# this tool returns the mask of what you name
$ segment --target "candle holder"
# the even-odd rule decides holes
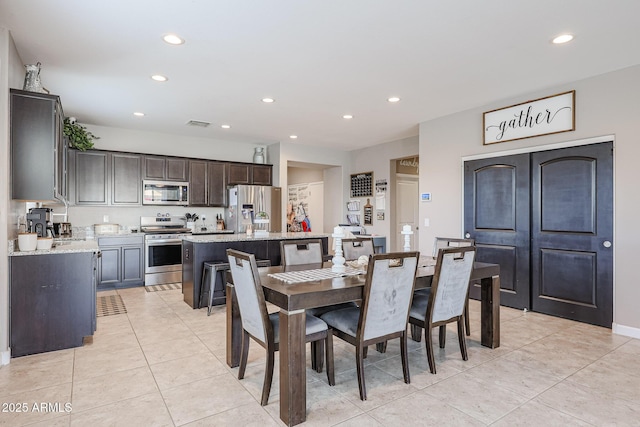
[[[334,239],[335,250],[335,254],[332,260],[333,265],[332,270],[333,272],[342,273],[346,272],[345,262],[345,258],[343,257],[342,244],[342,240],[344,236],[344,230],[338,226],[334,227],[334,231],[332,235]]]
[[[404,245],[403,250],[404,252],[408,252],[411,250],[410,245],[410,237],[413,233],[412,229],[411,231],[411,226],[407,224],[403,226],[402,232],[400,233],[404,235]]]

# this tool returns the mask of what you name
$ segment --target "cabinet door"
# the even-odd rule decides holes
[[[81,346],[84,338],[93,334],[95,291],[93,284],[93,254],[89,252],[83,253],[38,255],[38,266],[34,269],[33,256],[11,257],[11,309],[10,332],[11,352],[13,357]]]
[[[56,154],[55,169],[55,177],[54,190],[56,198],[60,200],[67,200],[68,196],[67,186],[68,182],[67,160],[68,142],[63,133],[63,125],[64,115],[61,107],[58,103],[56,106],[55,130],[56,136]]]
[[[252,165],[252,183],[256,185],[264,185],[268,186],[272,185],[272,165]]]
[[[207,206],[207,169],[208,161],[190,161],[189,172],[189,206]]]
[[[108,204],[109,198],[108,174],[109,170],[108,163],[109,157],[107,152],[85,152],[77,151],[75,155],[75,201],[77,205],[104,205]]]
[[[189,164],[188,159],[167,157],[166,160],[166,179],[173,181],[187,181],[189,176]]]
[[[121,247],[106,247],[100,249],[102,255],[99,260],[98,277],[98,285],[112,285],[120,282],[120,267]]]
[[[132,284],[132,282],[144,282],[143,261],[143,246],[123,246],[121,254],[122,265],[121,272],[122,276],[120,281],[124,284]]]
[[[61,110],[58,97],[49,95],[11,90],[10,105],[11,173],[12,198],[22,200],[54,200],[55,192],[55,185],[56,139],[58,135],[56,126],[58,118],[56,109]]]
[[[144,156],[144,179],[150,179],[161,180],[165,179],[165,171],[166,159],[165,157],[151,156]]]
[[[246,164],[230,163],[228,166],[228,182],[230,185],[237,184],[251,184],[252,179],[251,174],[251,170],[250,165]]]
[[[219,162],[209,162],[208,167],[208,205],[211,206],[219,206],[217,207],[227,206],[227,164]]]
[[[142,184],[141,179],[141,156],[133,154],[127,154],[113,153],[111,162],[112,166],[112,196],[111,200],[113,205],[141,205],[141,188]]]

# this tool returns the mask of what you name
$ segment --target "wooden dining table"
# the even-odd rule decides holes
[[[366,275],[355,275],[292,283],[286,282],[269,275],[284,272],[313,270],[332,267],[330,261],[323,264],[312,264],[293,266],[276,266],[259,268],[260,278],[266,301],[279,307],[280,327],[279,359],[280,381],[280,418],[286,424],[291,426],[304,422],[306,418],[306,356],[305,333],[305,309],[335,304],[362,299]],[[497,348],[500,344],[500,265],[476,262],[471,277],[472,282],[480,280],[481,292],[481,345],[491,348]],[[237,367],[240,361],[242,325],[232,280],[228,280],[226,306],[227,325],[226,342],[226,360],[229,367]],[[434,265],[421,259],[417,272],[415,289],[430,288],[434,272]]]

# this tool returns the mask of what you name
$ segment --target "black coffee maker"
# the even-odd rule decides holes
[[[53,226],[51,220],[51,216],[52,208],[31,208],[26,216],[27,223],[30,233],[37,233],[38,237],[47,237],[47,230],[51,230],[51,236],[55,237]]]

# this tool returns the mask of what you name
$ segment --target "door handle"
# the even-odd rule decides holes
[[[612,243],[608,240],[607,240],[603,242],[603,246],[606,248],[610,248],[612,245]]]

